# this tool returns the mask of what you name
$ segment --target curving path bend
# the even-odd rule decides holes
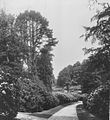
[[[63,109],[60,110],[51,116],[48,120],[79,120],[77,115],[76,108],[77,104],[78,105],[83,103],[80,101],[76,103],[63,108]]]

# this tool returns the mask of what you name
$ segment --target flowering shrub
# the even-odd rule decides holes
[[[26,79],[21,79],[19,80],[20,86],[20,111],[31,112],[43,111],[41,110],[44,108],[42,108],[44,100],[43,92],[45,92],[44,89],[38,86],[37,83],[32,82],[32,80],[28,79],[24,78]]]
[[[44,99],[45,102],[43,106],[43,110],[44,108],[45,110],[50,109],[59,105],[59,100],[56,96],[51,93],[47,93],[44,95],[45,101]]]
[[[68,94],[57,92],[58,93],[54,93],[57,98],[59,99],[59,103],[60,105],[63,104],[72,102],[76,102],[77,100],[77,98],[70,94]]]
[[[109,120],[109,86],[107,85],[103,85],[102,87],[102,85],[96,89],[92,92],[91,92],[90,96],[89,94],[88,96],[84,102],[85,107],[91,112],[98,115],[100,117],[104,120]]]
[[[12,84],[7,83],[9,82],[2,82],[0,85],[0,120],[5,120],[6,119],[11,120],[17,115],[18,107],[18,102],[16,98],[14,85]]]
[[[43,110],[43,104],[44,100],[43,102],[44,98],[39,95],[36,96],[31,96],[26,100],[24,105],[25,109],[25,111],[30,112],[38,112],[39,110],[39,112]]]
[[[59,105],[59,101],[56,96],[51,93],[47,92],[44,88],[45,87],[40,87],[36,84],[35,83],[33,84],[34,83],[30,80],[28,79],[24,79],[19,81],[20,83],[21,88],[20,101],[20,111],[31,112],[36,112],[44,110],[50,109]]]

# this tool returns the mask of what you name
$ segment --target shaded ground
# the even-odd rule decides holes
[[[86,110],[84,109],[83,104],[81,104],[76,107],[77,115],[79,119],[80,120],[102,120],[98,118],[97,117],[90,113]]]

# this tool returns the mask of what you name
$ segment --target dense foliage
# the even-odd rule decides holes
[[[20,91],[20,111],[33,111],[37,110],[35,111],[40,111],[42,110],[42,106],[43,100],[44,99],[42,95],[41,96],[42,91],[46,91],[46,87],[45,86],[42,82],[37,80],[37,82],[33,82],[31,79],[25,78],[23,79],[19,79]]]
[[[68,103],[77,102],[79,99],[80,101],[81,96],[73,95],[69,93],[65,93],[57,92],[53,94],[58,98],[59,102],[60,105]]]
[[[57,99],[51,94],[46,92],[49,91],[50,93],[51,89],[53,76],[52,65],[51,63],[52,59],[52,47],[56,45],[57,43],[56,39],[54,37],[53,39],[53,34],[52,30],[48,28],[49,24],[46,18],[42,17],[40,13],[36,13],[35,11],[26,11],[17,16],[16,18],[11,15],[6,15],[3,10],[0,13],[0,117],[5,117],[2,119],[8,119],[12,120],[17,114],[18,110],[25,111],[40,111],[44,109],[45,104],[52,104],[49,106],[54,107],[52,103],[45,102],[49,99],[55,102],[56,104]],[[41,62],[40,64],[37,62]]]
[[[91,89],[90,87],[90,92],[88,95],[88,96],[84,102],[86,108],[91,111],[91,112],[96,114],[104,120],[108,120],[109,118],[109,93],[110,69],[110,8],[109,4],[104,4],[106,3],[102,4],[101,4],[103,8],[102,7],[102,11],[100,11],[91,19],[96,21],[96,25],[95,25],[91,27],[85,27],[86,31],[85,38],[86,42],[87,40],[91,40],[93,44],[96,40],[98,42],[98,46],[97,48],[93,48],[85,49],[86,54],[87,53],[91,53],[90,57],[89,58],[88,64],[85,71],[89,73],[90,75],[92,72],[92,76],[90,77],[94,77],[95,75],[94,81],[95,79],[96,84],[93,85],[95,85],[97,84],[96,88],[91,87],[93,88]]]
[[[25,60],[23,61],[27,66],[28,69],[27,70],[31,78],[32,79],[36,81],[36,79],[40,79],[46,85],[48,90],[51,90],[51,80],[53,72],[51,61],[52,61],[52,55],[51,50],[52,52],[52,47],[56,45],[57,43],[56,39],[53,36],[53,32],[50,28],[49,30],[49,23],[46,18],[42,17],[40,13],[39,12],[31,11],[24,11],[26,12],[22,13],[19,15],[18,16],[15,23],[16,30],[19,37],[21,41],[27,45],[28,47],[28,52],[25,56]]]
[[[43,81],[43,82],[47,88],[48,91],[52,91],[52,84],[53,80],[52,82],[53,78],[53,70],[51,60],[52,62],[52,54],[50,53],[51,49],[50,51],[51,47],[50,49],[49,45],[47,45],[42,49],[41,50],[41,54],[38,59],[37,63],[38,69],[37,67],[39,79]]]
[[[24,46],[20,41],[19,43],[19,39],[15,31],[14,26],[14,20],[13,16],[9,15],[7,15],[2,11],[1,10],[0,17],[0,117],[1,117],[0,119],[5,119],[7,118],[11,120],[11,119],[17,115],[17,112],[19,108],[19,90],[18,88],[19,86],[17,81],[21,75],[22,69],[22,64],[21,59],[23,56],[22,54],[21,56],[22,50],[22,46]]]
[[[79,61],[77,62],[72,66],[73,65],[69,65],[59,72],[58,78],[57,81],[57,85],[61,87],[67,86],[65,85],[68,83],[70,83],[72,85],[77,85],[77,82],[79,78],[79,74],[81,69],[81,65]]]
[[[102,85],[100,86],[88,95],[84,100],[84,105],[87,110],[88,108],[88,110],[96,115],[97,115],[104,120],[109,120],[109,111],[108,113],[109,109],[109,86],[107,85]]]
[[[41,84],[41,86],[38,86],[38,84],[32,82],[32,81],[28,79],[24,79],[20,80],[22,79],[19,80],[20,86],[21,87],[20,90],[21,90],[20,93],[21,97],[20,98],[20,111],[30,112],[34,112],[50,109],[59,105],[60,105],[64,104],[78,101],[81,97],[81,96],[72,95],[68,93],[54,92],[56,93],[46,92],[46,87]]]
[[[61,87],[65,87],[64,86],[66,82],[70,82],[71,80],[71,75],[70,74],[72,70],[72,66],[70,65],[66,67],[61,71],[59,73],[57,81],[57,85]]]

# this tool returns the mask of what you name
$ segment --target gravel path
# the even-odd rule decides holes
[[[82,104],[82,102],[78,102],[72,105],[68,105],[70,106],[65,107],[57,112],[47,120],[79,120],[77,116],[76,107],[77,105]]]

